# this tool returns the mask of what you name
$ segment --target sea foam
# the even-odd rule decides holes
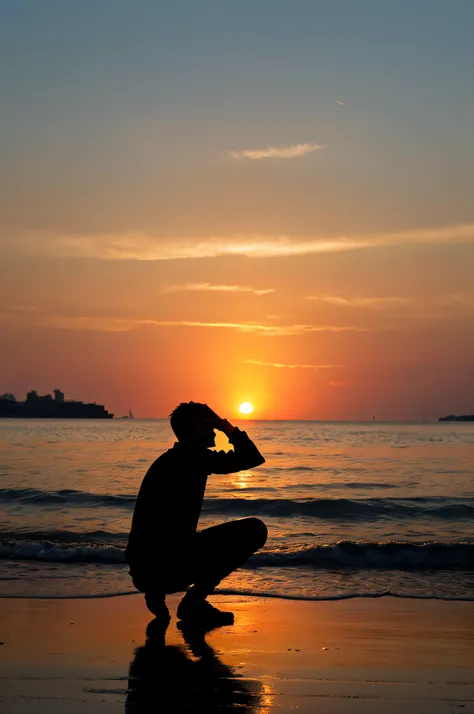
[[[254,555],[246,564],[246,568],[265,568],[304,567],[314,569],[340,569],[344,568],[396,570],[474,570],[474,542],[459,542],[455,543],[437,542],[420,543],[391,541],[383,542],[361,541],[342,541],[332,544],[322,544],[311,546],[265,550]],[[124,548],[108,544],[59,542],[9,538],[0,540],[0,558],[14,560],[30,560],[67,563],[101,563],[105,565],[119,565],[125,563],[125,553]]]

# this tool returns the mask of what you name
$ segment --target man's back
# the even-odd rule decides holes
[[[190,540],[196,531],[207,481],[206,460],[188,452],[177,443],[174,447],[163,454],[152,464],[144,478],[137,497],[126,554],[127,560],[132,567],[146,564],[152,559],[159,562],[164,555],[165,547],[167,552],[172,548],[183,546]]]

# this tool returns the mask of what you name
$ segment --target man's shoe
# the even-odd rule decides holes
[[[169,623],[170,619],[170,614],[165,602],[165,596],[153,592],[149,592],[145,594],[145,602],[148,608],[155,616],[160,622],[165,622]]]
[[[223,625],[231,625],[234,621],[234,614],[229,611],[222,611],[212,605],[206,600],[201,600],[190,598],[185,596],[178,606],[177,613],[178,619],[188,622],[198,623],[202,625],[213,627]]]

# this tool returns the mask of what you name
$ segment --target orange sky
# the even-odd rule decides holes
[[[19,399],[31,387],[45,393],[60,386],[70,398],[96,400],[120,415],[131,407],[138,416],[166,416],[178,401],[190,399],[207,401],[231,418],[242,400],[253,402],[255,418],[381,419],[385,418],[412,419],[471,408],[469,390],[474,342],[472,323],[474,304],[470,266],[474,253],[472,246],[406,246],[280,258],[228,257],[186,260],[139,261],[94,259],[10,257],[1,267],[3,391],[13,391]]]
[[[0,28],[0,91],[7,99],[0,129],[0,390],[23,398],[30,388],[44,394],[60,387],[69,398],[98,401],[120,416],[131,409],[140,417],[164,417],[182,400],[204,400],[232,419],[241,400],[253,402],[255,418],[338,419],[411,419],[474,411],[474,146],[472,135],[473,6],[434,2],[360,3],[296,2],[298,11],[284,3],[205,3],[205,12],[185,0],[186,13],[172,3],[98,3],[74,8],[46,2],[9,5]]]

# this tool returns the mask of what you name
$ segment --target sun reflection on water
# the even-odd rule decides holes
[[[233,475],[231,481],[232,486],[239,489],[246,489],[249,483],[253,476],[253,471],[242,471]]]

